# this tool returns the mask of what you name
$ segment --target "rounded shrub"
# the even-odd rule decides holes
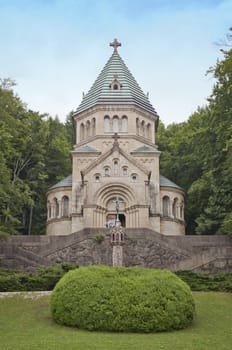
[[[189,325],[193,321],[195,307],[193,298],[189,286],[175,275],[169,271],[139,268],[129,268],[119,267],[115,268],[103,266],[92,266],[90,267],[82,267],[76,270],[70,271],[58,282],[51,295],[51,310],[53,318],[57,323],[89,330],[139,332],[153,332],[177,329],[181,329]]]

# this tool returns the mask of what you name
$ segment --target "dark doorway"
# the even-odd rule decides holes
[[[126,227],[126,219],[124,214],[119,214],[119,219],[121,223],[122,228],[123,227]]]

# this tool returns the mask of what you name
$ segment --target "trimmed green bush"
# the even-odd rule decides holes
[[[93,266],[89,267],[83,267],[69,272],[58,282],[51,295],[51,312],[54,319],[57,323],[69,326],[75,326],[81,329],[107,331],[144,332],[150,332],[163,331],[175,329],[181,329],[188,326],[192,322],[194,315],[194,301],[189,287],[180,279],[172,273],[168,271],[140,268],[115,268],[103,266]]]

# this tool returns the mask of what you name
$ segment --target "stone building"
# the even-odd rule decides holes
[[[113,47],[113,53],[89,91],[84,97],[74,114],[76,129],[76,143],[73,148],[72,155],[72,174],[50,188],[47,194],[48,217],[47,222],[47,235],[67,235],[88,228],[101,228],[114,225],[117,211],[122,227],[131,228],[146,228],[165,235],[185,235],[184,208],[184,193],[181,188],[160,174],[159,167],[159,161],[160,153],[155,142],[155,138],[159,118],[154,108],[128,69],[118,52],[118,47],[122,46],[116,39],[109,45]]]

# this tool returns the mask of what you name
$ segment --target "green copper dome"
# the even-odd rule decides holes
[[[148,98],[143,92],[135,79],[118,53],[117,48],[120,44],[116,40],[110,45],[114,47],[114,51],[98,77],[89,91],[83,98],[82,102],[74,113],[74,115],[78,114],[88,109],[97,105],[119,104],[132,105],[139,107],[152,114],[155,118],[159,118],[155,110],[151,104]]]

